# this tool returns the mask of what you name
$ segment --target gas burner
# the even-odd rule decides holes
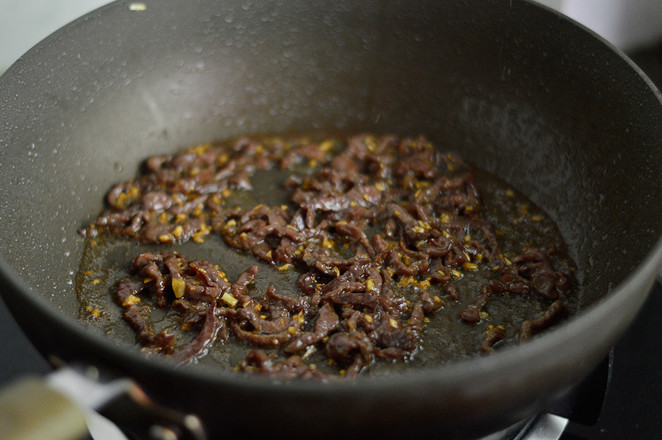
[[[509,429],[505,432],[497,433],[484,437],[478,440],[559,440],[565,429],[569,421],[562,417],[546,413],[537,416],[524,423],[523,426],[518,425],[515,429]]]

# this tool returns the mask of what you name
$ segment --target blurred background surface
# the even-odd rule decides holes
[[[662,0],[538,0],[538,2],[559,11],[583,24],[605,38],[621,50],[630,51],[652,45],[662,39]],[[58,28],[78,17],[109,2],[109,0],[0,0],[0,73],[5,70],[26,51]]]

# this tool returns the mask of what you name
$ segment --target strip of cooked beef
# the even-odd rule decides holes
[[[366,334],[362,331],[356,330],[350,331],[339,331],[330,336],[325,347],[327,357],[345,368],[340,371],[345,371],[345,376],[354,377],[359,374],[361,370],[372,362],[373,358],[374,347]]]
[[[519,341],[523,342],[531,338],[531,337],[554,324],[554,322],[559,320],[566,308],[560,300],[555,300],[539,318],[532,320],[528,320],[523,323],[519,335]]]
[[[313,331],[305,332],[301,333],[297,338],[284,347],[283,351],[287,354],[293,354],[301,352],[310,346],[319,342],[337,329],[339,325],[340,321],[333,307],[329,303],[325,303],[318,311]]]
[[[182,364],[191,362],[205,355],[217,339],[224,340],[227,336],[227,332],[221,331],[227,328],[225,319],[216,315],[216,304],[212,303],[205,315],[205,320],[201,331],[197,337],[186,345],[174,351],[171,356],[173,359]]]
[[[484,337],[481,346],[481,352],[485,354],[493,353],[494,349],[494,345],[500,341],[504,339],[506,332],[504,327],[500,325],[495,326],[495,325],[490,324],[487,329],[484,333]]]

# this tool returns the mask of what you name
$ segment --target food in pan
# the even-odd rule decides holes
[[[454,336],[443,332],[444,326],[458,330],[471,347],[454,357],[486,353],[532,337],[573,311],[576,302],[572,266],[555,225],[542,211],[497,179],[466,164],[457,155],[443,152],[424,137],[406,138],[365,134],[347,138],[267,137],[196,146],[178,154],[147,158],[142,175],[113,187],[107,195],[107,208],[83,233],[94,248],[104,236],[127,237],[144,246],[123,263],[131,271],[112,285],[116,301],[144,349],[185,363],[201,361],[209,352],[232,342],[245,349],[243,359],[232,363],[235,370],[286,377],[322,378],[335,374],[354,378],[380,364],[415,364],[417,357],[434,350],[426,339],[442,346]],[[186,243],[205,245],[212,239],[216,247],[231,247],[236,255],[250,256],[255,263],[226,275],[227,259],[192,258],[180,248]],[[290,282],[258,284],[255,279],[266,272],[267,279],[286,276]],[[86,308],[97,319],[101,312],[88,303]],[[83,274],[81,284],[90,282]]]

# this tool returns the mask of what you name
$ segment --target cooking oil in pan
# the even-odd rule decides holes
[[[218,236],[210,233],[202,243],[143,245],[131,239],[101,234],[95,238],[86,237],[84,254],[76,280],[76,287],[81,305],[80,318],[88,325],[127,345],[136,345],[135,335],[122,318],[122,310],[114,301],[114,290],[119,280],[129,275],[129,262],[139,254],[148,251],[171,250],[191,258],[207,260],[219,266],[231,281],[251,265],[259,265],[259,274],[250,287],[249,294],[257,297],[263,294],[269,285],[273,285],[278,293],[296,297],[302,294],[296,284],[300,274],[295,270],[279,271],[247,254],[231,248]],[[494,279],[494,273],[486,266],[476,270],[463,272],[455,282],[459,299],[454,301],[446,296],[441,287],[432,284],[429,288],[443,300],[442,308],[430,315],[422,334],[422,342],[418,350],[406,362],[376,362],[370,366],[365,374],[389,374],[407,369],[436,366],[479,355],[485,331],[491,326],[503,326],[506,337],[497,345],[497,349],[517,343],[517,335],[523,322],[541,316],[550,302],[535,295],[493,295],[478,323],[469,324],[459,318],[460,312],[475,300],[482,285]],[[529,200],[496,177],[480,170],[471,169],[474,180],[481,192],[483,207],[480,216],[496,225],[500,249],[506,255],[517,255],[524,246],[557,250],[551,257],[557,270],[572,274],[575,269],[569,257],[561,235],[552,220]],[[292,172],[280,170],[270,170],[257,173],[251,179],[253,191],[237,191],[230,202],[240,206],[249,207],[262,203],[272,205],[287,204],[289,195],[281,186]],[[230,371],[253,348],[230,337],[224,344],[215,343],[206,355],[199,360],[200,364]],[[172,311],[154,310],[152,318],[156,332],[167,329],[176,336],[177,344],[184,344],[196,336],[195,332],[185,332],[178,328],[177,318]],[[575,279],[573,289],[562,299],[568,314],[575,314],[579,308],[579,284]],[[318,352],[310,352],[305,360],[330,371],[324,356]]]

